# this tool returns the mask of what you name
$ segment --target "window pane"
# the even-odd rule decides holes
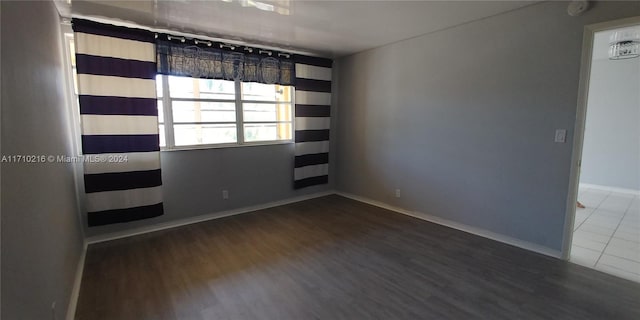
[[[291,104],[269,104],[261,103],[263,104],[251,103],[244,103],[243,106],[244,109],[243,116],[244,121],[248,122],[263,121],[291,121]]]
[[[204,144],[231,143],[235,143],[237,140],[236,124],[204,125],[188,125],[180,124],[174,126],[175,145],[180,146]]]
[[[164,124],[159,124],[159,138],[161,148],[166,146],[165,133],[164,128]]]
[[[156,75],[156,82],[155,80],[156,85],[157,97],[159,98],[163,96],[162,79],[162,75]]]
[[[290,102],[291,98],[292,87],[288,86],[283,86],[271,84],[253,83],[242,83],[242,100],[267,101]]]
[[[291,123],[273,123],[271,124],[245,124],[244,129],[245,141],[249,142],[260,141],[290,140],[292,135],[291,130]]]
[[[77,71],[77,69],[75,68],[72,69],[73,74],[73,78],[74,92],[77,96],[79,94],[78,89]]]
[[[209,79],[200,79],[184,77],[169,76],[169,89],[171,97],[182,98],[218,99],[222,99],[235,100],[235,86],[234,81]]]
[[[74,91],[75,94],[78,95],[78,90],[77,71],[76,64],[75,47],[75,43],[73,39],[74,38],[68,38],[69,40],[69,46],[71,62],[72,72]]]
[[[72,37],[69,40],[69,46],[71,62],[71,65],[74,69],[76,66],[75,47],[75,43]]]
[[[157,102],[158,114],[158,122],[162,123],[164,122],[163,105],[162,100],[158,100]]]
[[[173,101],[172,105],[173,111],[173,119],[174,123],[187,122],[236,122],[235,107],[235,103],[204,102],[196,101]]]

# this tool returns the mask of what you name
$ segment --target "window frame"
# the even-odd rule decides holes
[[[234,80],[234,100],[198,98],[178,98],[170,96],[170,88],[169,79],[170,75],[158,74],[158,76],[161,80],[162,97],[157,97],[157,100],[162,102],[163,122],[158,122],[159,126],[163,124],[165,141],[165,146],[160,146],[161,151],[177,151],[207,149],[229,148],[240,147],[273,145],[290,144],[294,144],[295,126],[295,87],[290,85],[290,101],[286,102],[290,107],[290,121],[256,121],[244,122],[244,103],[257,104],[273,104],[277,105],[278,101],[250,100],[242,100],[242,87],[243,81],[238,79]],[[173,101],[189,101],[235,103],[235,121],[237,140],[236,142],[223,143],[183,145],[175,145],[175,132],[174,127],[176,124],[173,120]],[[255,141],[245,141],[245,124],[251,124],[253,123],[261,123],[270,124],[285,123],[290,124],[291,132],[291,139]],[[230,124],[233,122],[180,122],[178,124]],[[197,79],[199,78],[184,77],[184,78]],[[159,127],[159,134],[161,134]]]
[[[81,135],[82,137],[81,117],[80,113],[78,88],[76,67],[72,60],[75,59],[75,37],[70,22],[62,20],[60,24],[61,27],[62,47],[64,57],[63,62],[66,70],[65,75],[65,81],[67,85],[66,95],[70,106],[71,106],[68,117],[71,122],[70,128],[71,134],[74,137],[73,142],[73,151],[76,156],[83,156]]]
[[[277,105],[277,102],[269,101],[242,100],[242,80],[234,80],[235,100],[213,99],[171,98],[169,94],[169,75],[158,74],[162,80],[163,97],[156,97],[157,101],[162,101],[162,106],[164,119],[162,123],[158,120],[158,125],[164,125],[165,146],[160,146],[160,151],[175,151],[209,149],[288,144],[293,144],[295,140],[295,87],[290,85],[290,112],[291,121],[266,121],[262,123],[290,123],[291,133],[291,138],[286,140],[244,141],[244,103],[273,103]],[[236,107],[236,118],[235,122],[238,141],[229,143],[202,144],[175,146],[174,126],[171,99],[186,101],[234,102]],[[61,40],[65,57],[64,61],[66,73],[70,103],[73,107],[70,110],[70,117],[73,123],[71,130],[74,138],[74,148],[77,155],[81,155],[81,118],[79,108],[75,68],[72,64],[72,56],[76,53],[71,50],[70,45],[75,43],[75,36],[69,22],[62,21]],[[196,124],[208,124],[212,122],[199,122]],[[158,126],[158,134],[162,134]],[[247,122],[251,123],[259,123],[261,122]]]

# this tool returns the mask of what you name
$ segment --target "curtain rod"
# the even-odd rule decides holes
[[[284,54],[297,54],[315,57],[325,58],[327,57],[310,52],[289,49],[273,46],[257,44],[241,41],[214,37],[206,35],[160,28],[155,28],[130,22],[105,18],[76,14],[72,14],[72,18],[83,19],[101,23],[110,24],[118,26],[141,29],[156,33],[156,37],[161,34],[166,34],[177,38],[188,39],[205,44],[208,42],[219,42],[226,46],[245,47],[254,47],[253,50],[263,50],[279,51]],[[63,23],[71,24],[71,18],[62,18]]]
[[[156,39],[164,38],[168,41],[172,41],[177,40],[183,43],[188,41],[192,42],[196,45],[205,45],[209,47],[218,47],[221,49],[228,49],[231,51],[239,52],[235,49],[242,49],[238,51],[246,51],[249,53],[255,53],[260,55],[265,54],[269,56],[273,56],[274,55],[280,57],[290,58],[293,54],[289,52],[283,52],[280,50],[273,50],[252,46],[233,44],[222,42],[216,42],[208,40],[197,39],[193,38],[186,38],[183,36],[177,36],[164,33],[156,33],[155,36]]]

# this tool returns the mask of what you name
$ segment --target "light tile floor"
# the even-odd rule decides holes
[[[579,191],[578,200],[587,207],[583,209],[578,208],[576,212],[572,247],[570,260],[575,263],[583,265],[627,279],[640,282],[640,196],[636,195],[606,191],[581,187]]]

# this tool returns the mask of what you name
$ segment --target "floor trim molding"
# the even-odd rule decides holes
[[[183,219],[176,220],[138,228],[117,232],[109,233],[88,237],[86,240],[88,245],[112,240],[134,236],[157,231],[173,228],[196,223],[250,212],[279,206],[307,200],[325,196],[335,194],[334,190],[327,191],[309,194],[263,204],[235,209],[211,213]]]
[[[385,209],[441,225],[486,238],[538,253],[558,259],[562,258],[561,251],[553,249],[536,244],[486,230],[446,219],[432,215],[424,213],[407,210],[374,200],[344,192],[336,192],[338,195]]]
[[[76,309],[80,291],[82,278],[84,270],[84,267],[88,243],[84,240],[82,252],[77,267],[71,294],[67,310],[65,320],[74,320],[75,318]]]
[[[628,194],[636,195],[640,195],[640,190],[631,189],[614,187],[600,185],[581,183],[579,184],[580,188],[587,188],[600,190],[605,191],[621,193]]]

